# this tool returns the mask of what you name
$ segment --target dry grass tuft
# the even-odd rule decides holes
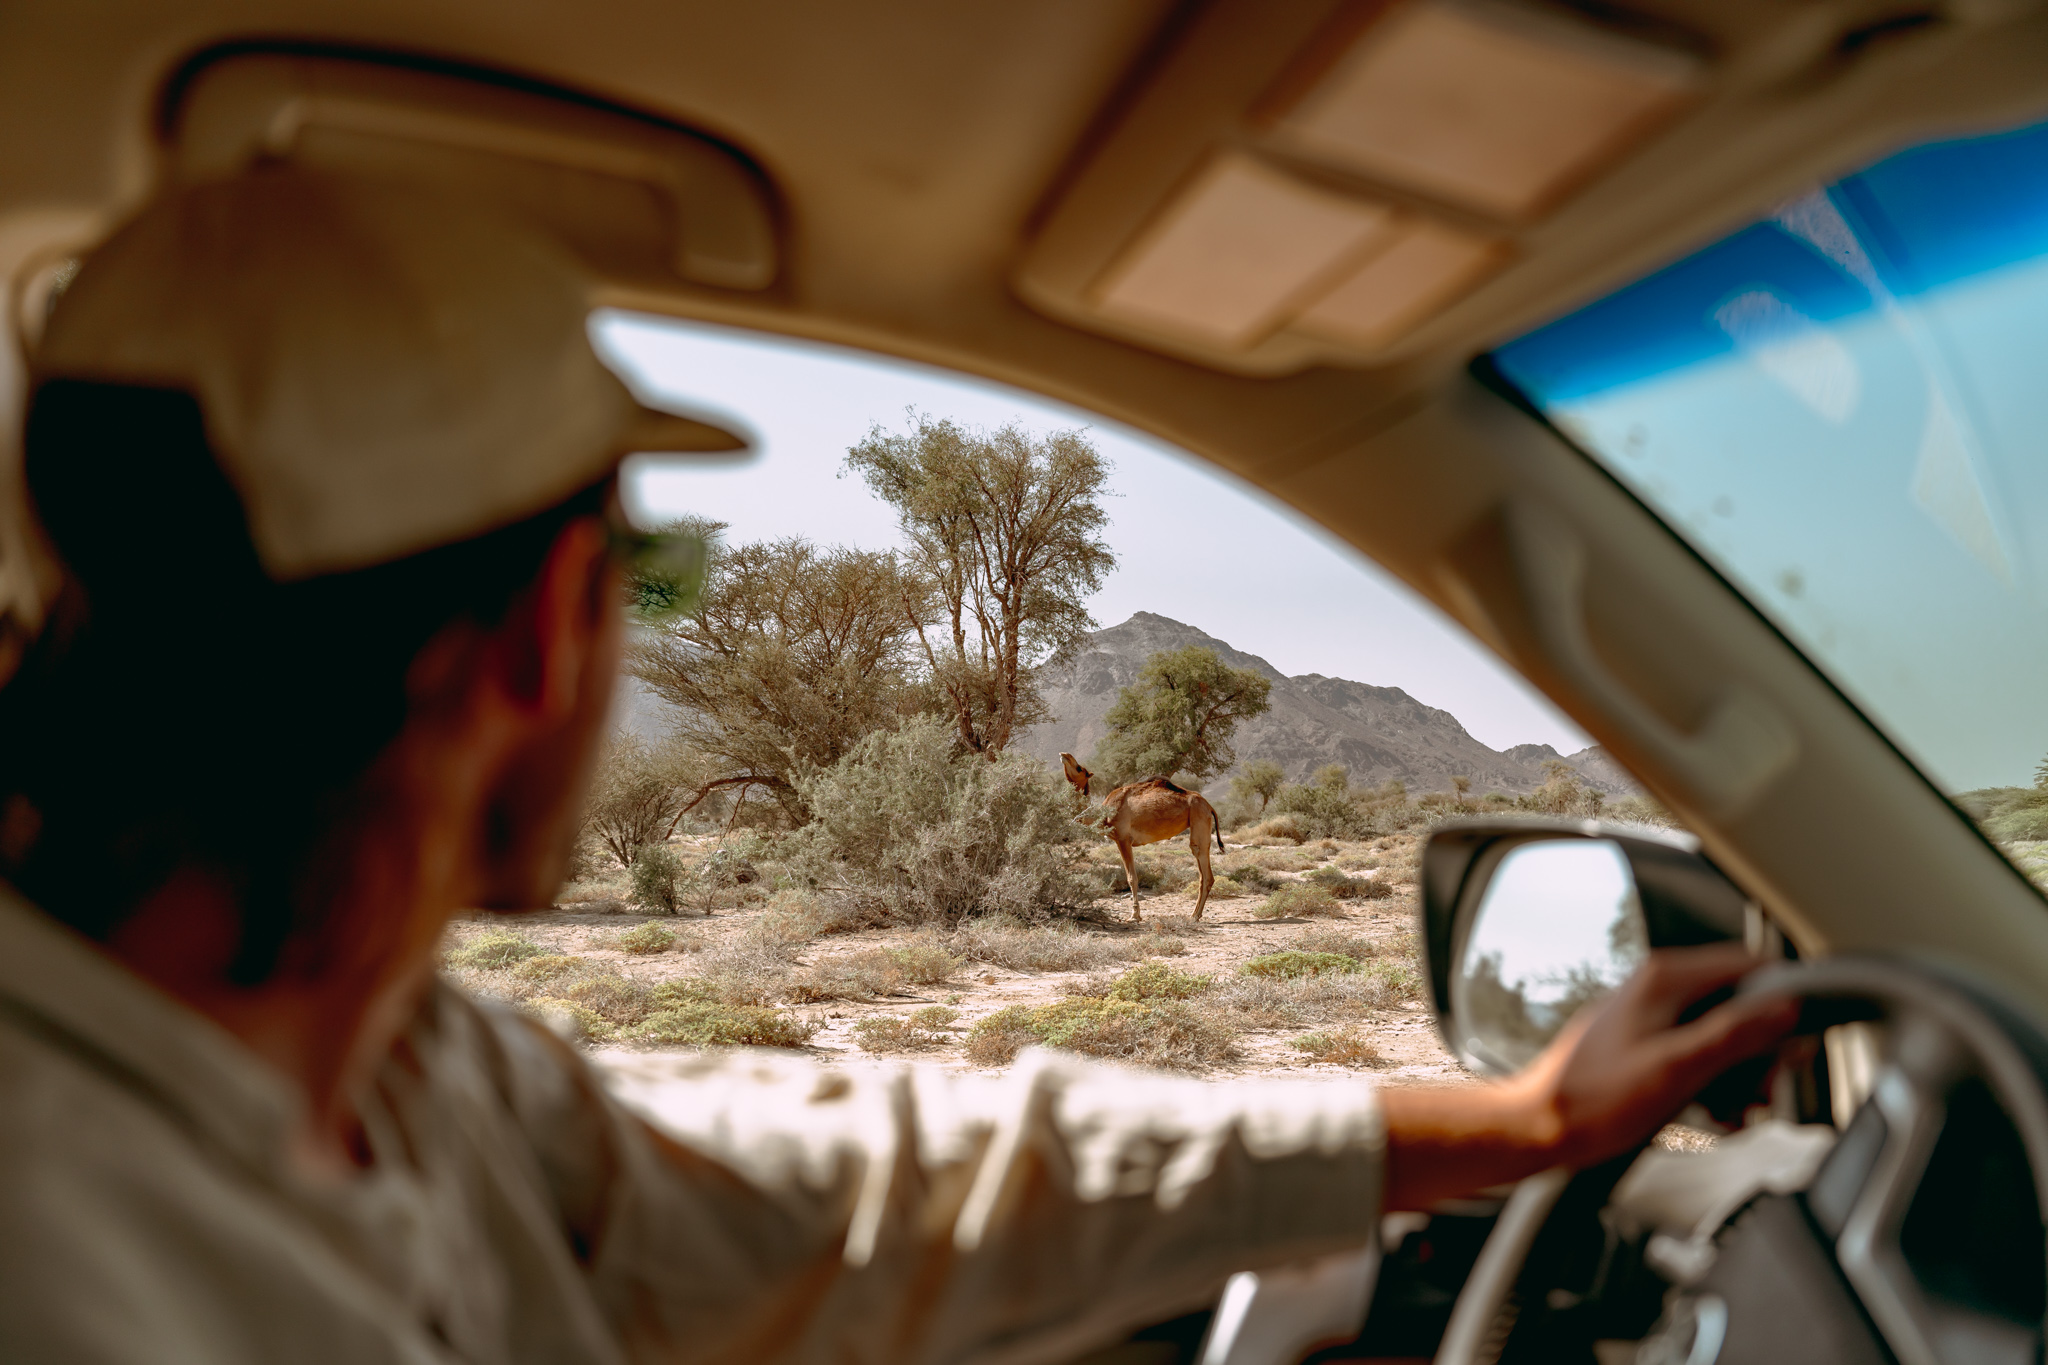
[[[1255,868],[1268,872],[1301,873],[1317,866],[1317,859],[1304,853],[1276,848],[1261,848],[1231,855],[1226,861],[1232,865],[1232,875],[1247,868]]]
[[[1319,954],[1337,954],[1362,961],[1384,955],[1385,948],[1381,943],[1353,933],[1338,925],[1317,925],[1306,930],[1295,942],[1295,947],[1304,952]]]
[[[954,932],[947,944],[953,952],[970,961],[984,962],[1020,971],[1077,971],[1094,970],[1146,956],[1149,951],[1141,935],[1126,940],[1090,933],[1059,923],[1031,924],[991,917],[967,921]]]
[[[1296,882],[1281,887],[1252,912],[1256,918],[1275,919],[1289,917],[1344,917],[1345,912],[1337,899],[1328,888],[1311,882]]]
[[[946,950],[935,937],[923,934],[905,946],[869,949],[818,963],[790,986],[793,997],[801,1001],[874,998],[900,994],[907,985],[928,985],[942,983],[965,965],[961,958]]]
[[[1351,1027],[1342,1030],[1314,1032],[1293,1040],[1290,1046],[1304,1053],[1310,1061],[1354,1067],[1374,1067],[1384,1064],[1384,1059],[1376,1047]]]

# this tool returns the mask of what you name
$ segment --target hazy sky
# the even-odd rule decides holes
[[[1120,565],[1088,607],[1100,624],[1114,625],[1143,609],[1188,623],[1293,675],[1317,673],[1395,687],[1456,715],[1479,740],[1496,748],[1544,741],[1569,754],[1590,742],[1569,721],[1440,613],[1354,551],[1239,481],[1157,440],[1086,412],[983,380],[858,352],[701,325],[610,313],[596,323],[598,343],[649,399],[738,420],[759,438],[757,457],[735,468],[642,459],[627,470],[626,495],[635,517],[654,520],[688,511],[728,521],[733,542],[793,534],[871,549],[900,545],[894,514],[855,478],[838,476],[844,454],[873,424],[902,429],[907,408],[985,428],[1013,421],[1036,432],[1083,426],[1114,468],[1106,538]]]

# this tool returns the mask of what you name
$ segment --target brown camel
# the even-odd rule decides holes
[[[1215,880],[1209,860],[1208,840],[1213,836],[1220,852],[1224,847],[1215,811],[1200,793],[1187,791],[1163,777],[1153,777],[1115,788],[1102,801],[1100,811],[1084,813],[1077,822],[1105,831],[1118,848],[1132,896],[1134,922],[1142,919],[1133,848],[1170,839],[1186,831],[1200,874],[1200,883],[1194,918],[1200,920]],[[1085,800],[1093,775],[1069,753],[1061,753],[1066,778]]]

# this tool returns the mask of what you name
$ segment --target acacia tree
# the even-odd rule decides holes
[[[680,801],[676,819],[717,790],[763,790],[798,818],[804,813],[791,778],[808,767],[830,765],[870,733],[921,707],[923,696],[912,671],[911,627],[904,618],[904,602],[918,603],[925,588],[889,554],[819,547],[797,537],[727,548],[715,538],[722,526],[711,524],[704,588],[692,608],[647,629],[632,647],[630,668],[656,695],[677,707],[672,723],[677,740],[706,759],[705,775]]]
[[[1094,623],[1083,605],[1116,563],[1099,534],[1107,520],[1101,504],[1110,467],[1079,430],[1035,437],[1013,424],[988,432],[912,413],[909,430],[899,435],[875,426],[847,455],[845,466],[897,511],[916,578],[901,581],[902,611],[964,750],[995,758],[1022,728],[1047,718],[1035,681],[1039,668],[1070,656]]]
[[[1259,813],[1263,814],[1273,798],[1285,783],[1284,771],[1279,764],[1270,760],[1254,760],[1246,765],[1231,781],[1232,794],[1237,800],[1247,802],[1256,797],[1259,803]]]
[[[1269,710],[1270,681],[1254,670],[1233,668],[1207,647],[1192,646],[1151,655],[1135,683],[1123,690],[1104,718],[1108,733],[1096,748],[1091,764],[1115,785],[1148,775],[1185,776],[1195,784],[1230,767],[1236,761],[1231,741],[1239,722]]]

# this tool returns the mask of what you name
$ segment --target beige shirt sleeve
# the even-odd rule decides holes
[[[1356,1081],[1198,1081],[1029,1052],[1003,1077],[959,1075],[917,1066],[823,1065],[797,1056],[747,1051],[688,1058],[617,1056],[601,1072],[530,1021],[486,1007],[498,1091],[533,1153],[596,1300],[634,1359],[703,1362],[1029,1362],[1058,1360],[1209,1301],[1229,1273],[1356,1248],[1369,1238],[1380,1200],[1384,1130],[1372,1087]]]

